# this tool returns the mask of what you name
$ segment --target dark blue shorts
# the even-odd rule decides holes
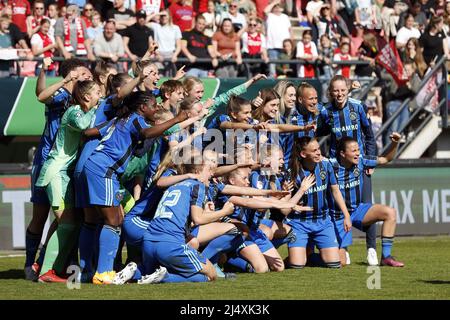
[[[249,237],[249,239],[245,241],[245,245],[248,246],[252,244],[256,244],[262,253],[263,253],[275,247],[273,245],[272,243],[263,231],[259,229],[256,230],[250,230]]]
[[[146,274],[153,273],[158,266],[161,265],[167,268],[170,273],[179,274],[185,277],[191,276],[200,272],[203,268],[202,264],[206,264],[207,260],[201,253],[184,243],[167,242],[163,241],[158,242],[147,240],[144,235],[143,245],[144,265]]]
[[[31,177],[31,197],[30,202],[37,204],[46,205],[50,205],[50,202],[46,191],[46,187],[39,187],[35,185],[39,177],[42,167],[42,165],[34,165],[32,166]]]
[[[318,219],[315,223],[311,220],[302,221],[295,219],[296,220],[290,219],[287,222],[293,229],[296,235],[296,241],[288,244],[288,248],[295,247],[303,247],[305,248],[309,245],[310,241],[320,249],[338,247],[338,243],[335,232],[334,227],[329,216],[327,217],[323,219]]]
[[[90,170],[85,166],[81,175],[85,175],[86,179],[89,199],[89,204],[92,206],[96,205],[107,206],[112,207],[110,206],[118,207],[123,197],[123,194],[120,190],[120,185],[119,180],[115,177],[107,178],[102,176],[95,173]]]
[[[139,216],[127,214],[124,218],[122,226],[123,235],[126,243],[140,248],[141,247],[144,234],[145,233],[150,222],[149,220]]]

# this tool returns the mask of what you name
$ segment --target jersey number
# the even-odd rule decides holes
[[[160,217],[161,218],[171,219],[173,215],[173,212],[169,210],[166,211],[167,207],[171,207],[176,206],[181,195],[181,191],[179,190],[174,190],[168,193],[165,193],[159,204],[155,214],[154,218]]]

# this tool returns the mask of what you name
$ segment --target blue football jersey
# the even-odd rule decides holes
[[[150,127],[150,125],[146,123],[143,117],[137,113],[133,113],[125,119],[115,119],[109,127],[107,133],[101,140],[99,144],[86,163],[92,171],[96,172],[100,175],[110,178],[114,175],[121,175],[124,171],[134,150],[142,138],[140,133],[142,129]]]
[[[180,243],[185,243],[185,238],[190,232],[191,216],[190,218],[191,206],[196,206],[203,209],[206,199],[206,189],[204,184],[196,180],[188,179],[172,186],[167,189],[157,207],[154,217],[151,221],[147,229],[148,233],[146,239],[153,241],[164,241]]]
[[[313,211],[303,212],[300,213],[296,212],[290,213],[288,217],[290,219],[299,219],[303,220],[308,219],[316,220],[319,218],[324,218],[329,212],[329,208],[327,199],[327,194],[330,190],[331,185],[336,185],[337,183],[333,169],[328,160],[324,160],[318,163],[317,163],[313,171],[310,171],[304,168],[300,170],[299,174],[296,178],[296,182],[298,187],[300,186],[303,179],[311,174],[315,174],[316,183],[306,191],[301,200],[304,206],[309,206],[313,208]]]
[[[343,137],[351,137],[357,140],[361,153],[367,156],[376,157],[377,153],[376,144],[371,126],[371,123],[366,114],[366,108],[360,101],[350,98],[342,109],[329,102],[321,111],[318,118],[318,135],[325,135],[331,133],[330,152],[329,157],[336,157],[336,147],[339,140]]]
[[[50,102],[45,105],[45,115],[46,121],[43,133],[41,137],[40,142],[33,161],[33,165],[43,165],[55,141],[59,127],[60,127],[62,117],[65,112],[70,106],[70,102],[72,97],[70,92],[62,86],[55,92],[51,98]]]
[[[362,156],[360,156],[358,164],[353,166],[348,169],[344,167],[334,158],[329,159],[329,161],[332,166],[341,192],[345,201],[348,210],[351,215],[354,212],[358,206],[362,202],[363,182],[363,176],[365,168],[374,168],[377,164],[377,160],[367,159]],[[343,213],[342,212],[335,202],[330,193],[329,197],[330,213],[335,219],[339,219],[343,217]]]

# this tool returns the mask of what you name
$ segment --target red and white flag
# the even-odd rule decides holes
[[[398,85],[404,85],[408,80],[408,76],[407,76],[402,62],[397,49],[395,45],[395,41],[391,40],[388,44],[386,44],[377,56],[376,61],[382,66],[391,74]]]

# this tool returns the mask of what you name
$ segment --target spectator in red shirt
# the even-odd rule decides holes
[[[30,3],[26,0],[9,0],[8,4],[11,6],[12,10],[12,23],[13,23],[17,26],[18,26],[20,31],[26,34],[27,30],[26,17],[31,14],[31,12]]]
[[[84,22],[85,22],[86,28],[88,28],[92,26],[92,17],[94,10],[94,8],[92,4],[90,3],[88,3],[84,6],[82,15],[81,17]]]
[[[42,19],[46,17],[44,15],[45,11],[45,7],[44,2],[43,0],[36,0],[33,5],[33,10],[32,15],[29,15],[26,19],[27,29],[27,33],[29,40],[36,33],[40,30],[40,27]]]
[[[181,31],[182,32],[193,29],[194,23],[194,19],[195,14],[192,6],[188,4],[186,0],[179,0],[173,3],[169,8],[174,24],[179,26]]]

